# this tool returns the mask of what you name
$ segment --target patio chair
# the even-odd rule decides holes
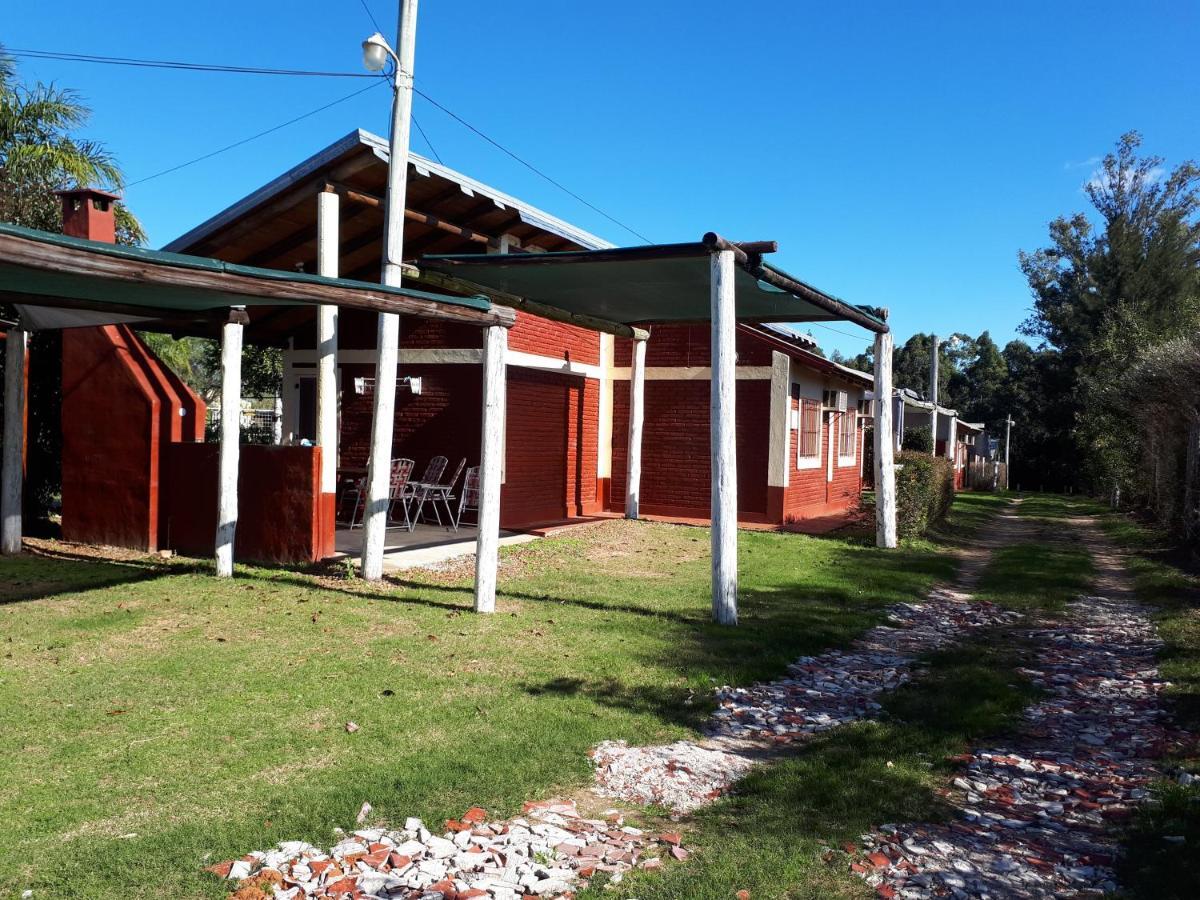
[[[413,486],[410,482],[410,477],[415,464],[412,459],[404,458],[392,459],[391,465],[388,509],[387,516],[389,522],[395,521],[392,515],[393,507],[399,503],[404,514],[404,527],[411,532],[415,527],[415,522],[410,515],[409,502],[414,497]]]
[[[402,458],[392,460],[391,465],[389,492],[388,520],[391,521],[392,506],[399,500],[404,511],[406,527],[411,531],[412,527],[409,519],[407,503],[404,495],[408,485],[408,479],[414,464],[412,460]],[[367,488],[367,476],[360,476],[352,480],[345,489],[341,501],[342,505],[352,496],[354,500],[349,528],[363,527],[363,521],[359,519],[360,513],[365,514],[365,504],[368,493]]]
[[[428,491],[428,501],[432,507],[439,525],[457,530],[454,511],[450,505],[451,500],[456,499],[452,492],[466,464],[466,458],[462,458],[450,478],[439,483],[427,485]],[[440,500],[447,513],[448,524],[443,523],[438,506]]]
[[[419,479],[410,480],[407,495],[408,499],[415,503],[414,523],[420,521],[424,515],[425,505],[435,496],[434,491],[439,485],[448,462],[446,456],[435,456],[428,463],[425,470]],[[440,525],[440,516],[437,512],[435,504],[435,515]]]
[[[480,466],[474,466],[467,469],[457,513],[454,523],[455,532],[457,531],[461,523],[463,512],[468,509],[473,509],[476,514],[476,521],[478,521],[479,499],[480,493],[479,474]]]

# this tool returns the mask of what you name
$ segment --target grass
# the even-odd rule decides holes
[[[933,581],[950,577],[954,562],[928,541],[881,553],[861,537],[823,538],[749,532],[740,535],[741,624],[734,630],[709,623],[707,530],[666,525],[615,522],[505,551],[496,616],[470,615],[471,591],[463,572],[414,576],[377,589],[357,581],[270,569],[242,569],[235,580],[217,581],[189,561],[85,558],[60,545],[0,563],[0,725],[6,756],[0,771],[0,898],[32,887],[35,897],[135,898],[224,896],[224,887],[199,871],[203,865],[292,838],[328,844],[335,826],[348,826],[364,799],[386,820],[418,815],[435,824],[477,803],[499,816],[515,813],[523,800],[574,791],[591,780],[586,751],[602,738],[647,743],[691,735],[709,711],[712,686],[775,677],[797,656],[845,644],[880,619],[888,604],[921,596]],[[843,770],[806,804],[830,804],[829,828],[840,815],[836,785],[869,776],[888,747],[895,724],[867,727],[824,759]],[[796,760],[757,786],[765,802],[791,795],[806,765]],[[965,527],[982,515],[969,503],[960,505]],[[926,769],[896,754],[914,777]],[[943,744],[933,741],[920,751],[935,757]],[[760,826],[748,810],[747,836]]]
[[[1011,609],[1057,611],[1086,592],[1094,573],[1091,557],[1084,548],[1048,543],[1020,543],[997,549],[980,579],[976,592],[977,597]]]
[[[1112,541],[1132,552],[1128,563],[1138,600],[1152,607],[1165,648],[1160,655],[1160,674],[1172,684],[1166,693],[1175,723],[1193,735],[1191,743],[1183,746],[1168,759],[1168,767],[1200,774],[1200,748],[1194,736],[1200,733],[1200,580],[1186,558],[1170,547],[1161,533],[1124,514],[1104,513],[1100,523]],[[1194,897],[1200,878],[1200,784],[1185,786],[1165,780],[1154,788],[1154,801],[1143,807],[1130,827],[1120,874],[1128,896],[1137,900],[1182,900]]]
[[[1019,653],[1009,634],[995,628],[968,644],[927,657],[925,674],[884,699],[885,718],[836,729],[742,781],[735,795],[695,814],[690,845],[698,849],[690,864],[650,876],[638,873],[622,884],[617,896],[668,900],[685,897],[695,900],[725,900],[741,889],[755,898],[849,898],[875,896],[865,883],[850,874],[844,843],[857,843],[859,835],[885,822],[942,821],[951,813],[936,792],[954,769],[946,757],[963,752],[972,742],[1011,727],[1036,693],[1015,671]],[[613,892],[592,890],[580,900],[596,900]]]
[[[1049,520],[1093,514],[1112,542],[1130,552],[1127,564],[1138,600],[1151,608],[1165,647],[1159,658],[1160,673],[1171,685],[1166,694],[1175,723],[1193,735],[1200,734],[1200,579],[1189,569],[1188,562],[1170,547],[1161,533],[1130,516],[1114,513],[1099,504],[1078,498],[1041,496],[1024,501],[1021,512]],[[1200,883],[1200,788],[1164,781],[1155,788],[1153,801],[1140,809],[1125,838],[1119,873],[1124,896],[1136,900],[1188,900],[1196,896],[1196,885]],[[1200,773],[1200,749],[1194,740],[1166,760],[1167,767]]]

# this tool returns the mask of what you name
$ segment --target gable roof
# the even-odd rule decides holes
[[[164,246],[163,250],[180,252],[194,248],[224,228],[289,191],[303,184],[357,151],[365,150],[385,165],[389,160],[388,143],[384,138],[362,129],[356,129]],[[448,167],[411,152],[408,166],[417,177],[437,177],[458,186],[464,195],[489,200],[500,210],[510,210],[517,214],[522,222],[586,249],[611,248],[613,244],[534,206]]]

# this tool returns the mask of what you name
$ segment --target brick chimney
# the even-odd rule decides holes
[[[115,214],[114,201],[119,199],[118,195],[92,188],[81,187],[57,192],[62,201],[63,219],[63,233],[69,236],[82,238],[109,243],[115,243]]]

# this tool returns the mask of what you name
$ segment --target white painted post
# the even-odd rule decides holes
[[[957,416],[951,416],[948,420],[948,436],[945,456],[953,465],[956,461],[956,444]]]
[[[9,329],[6,338],[2,474],[0,478],[0,552],[6,555],[20,554],[22,547],[22,504],[25,404],[25,372],[28,343],[28,333],[22,329]]]
[[[233,576],[235,539],[238,516],[238,481],[240,450],[241,382],[241,367],[243,340],[243,326],[249,321],[244,309],[234,307],[222,331],[221,361],[222,363],[218,517],[215,542],[216,574],[222,577]]]
[[[711,356],[712,376],[710,396],[711,462],[711,520],[712,605],[714,620],[723,625],[737,625],[737,491],[736,424],[735,287],[734,280],[735,254],[731,249],[711,254]]]
[[[368,496],[364,512],[364,533],[361,574],[365,580],[382,579],[389,498],[400,324],[398,314],[381,312],[378,316],[376,363],[371,442],[368,465]],[[406,198],[418,0],[401,0],[398,21],[397,53],[398,61],[394,74],[394,87],[387,181],[382,282],[390,286],[400,286],[402,278],[404,213]]]
[[[476,572],[474,610],[480,613],[494,612],[497,580],[501,482],[501,465],[504,448],[506,385],[507,330],[501,326],[490,326],[484,331],[482,432],[476,560]]]
[[[892,336],[890,332],[876,333],[874,345],[875,373],[874,393],[875,397],[874,461],[875,471],[877,546],[890,549],[897,547],[896,504],[896,493],[894,459],[895,445],[893,436],[892,373]]]
[[[630,383],[626,491],[625,518],[638,520],[639,514],[643,423],[644,417],[644,395],[646,340],[634,338],[632,346],[632,361]]]
[[[317,427],[316,442],[321,448],[321,467],[319,493],[325,495],[336,494],[336,472],[338,452],[338,433],[337,384],[336,380],[338,308],[333,305],[323,305],[318,308],[317,333],[318,367],[317,378]],[[327,277],[338,277],[339,267],[339,195],[331,191],[318,193],[318,229],[317,256],[318,274]]]
[[[936,442],[937,438],[939,391],[939,352],[940,342],[937,335],[931,335],[930,391],[929,395],[933,405],[930,415],[931,443],[931,455],[937,456]]]
[[[1005,480],[1004,489],[1009,490],[1009,473],[1010,457],[1011,435],[1011,426],[1014,424],[1010,414],[1006,416],[1005,459]]]
[[[789,484],[789,476],[791,467],[791,359],[785,354],[772,350],[772,372],[770,386],[770,409],[768,421],[768,465],[767,478],[768,490],[786,488]],[[770,499],[767,508],[772,508]]]

